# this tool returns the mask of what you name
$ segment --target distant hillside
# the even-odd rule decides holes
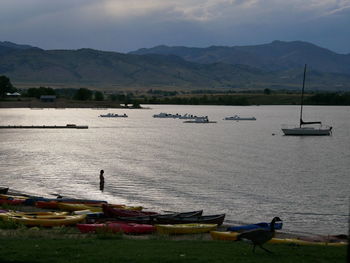
[[[206,48],[198,48],[159,46],[147,49],[143,48],[129,53],[142,55],[149,54],[174,55],[179,56],[188,61],[205,64],[221,62],[231,64],[241,64],[259,68],[263,70],[279,71],[292,69],[307,64],[313,69],[317,71],[345,74],[350,74],[350,54],[346,55],[337,54],[327,49],[319,47],[310,43],[299,41],[288,42],[274,41],[272,43],[260,45],[248,46],[236,46],[230,47],[218,46],[214,46]]]
[[[178,56],[154,54],[146,55],[125,54],[114,52],[107,52],[90,49],[68,50],[43,50],[39,48],[5,42],[0,42],[0,75],[7,75],[13,83],[32,83],[36,85],[48,84],[79,85],[100,86],[109,85],[115,89],[127,87],[169,87],[174,89],[179,88],[231,88],[252,89],[263,88],[286,89],[295,88],[299,89],[302,78],[302,66],[286,68],[282,70],[272,72],[248,65],[230,64],[226,62],[200,63],[191,62]],[[315,71],[314,67],[308,70],[308,89],[331,90],[350,90],[350,75]]]

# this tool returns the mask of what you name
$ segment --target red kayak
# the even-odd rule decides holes
[[[104,215],[109,218],[122,217],[130,217],[145,216],[156,215],[159,213],[153,212],[149,212],[133,210],[129,210],[125,209],[117,208],[107,204],[103,204],[102,207]]]
[[[19,205],[24,203],[25,201],[25,199],[11,199],[13,200],[5,199],[0,199],[0,205],[4,204],[13,205]]]
[[[108,231],[108,230],[113,232],[114,233],[122,232],[128,234],[146,234],[155,232],[156,230],[155,226],[144,224],[127,223],[121,222],[107,222],[109,223],[99,224],[77,224],[77,228],[83,233],[93,233],[99,230],[103,231],[104,230]]]

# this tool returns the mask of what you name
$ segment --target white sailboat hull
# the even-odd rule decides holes
[[[282,128],[282,130],[285,135],[296,136],[327,136],[331,134],[331,127],[296,127],[292,128]]]

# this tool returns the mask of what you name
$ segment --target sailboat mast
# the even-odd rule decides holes
[[[301,101],[300,105],[301,103],[300,118],[300,127],[302,126],[303,122],[302,118],[303,108],[303,102],[304,92],[305,82],[306,70],[307,64],[305,64],[304,69],[303,83],[302,88],[301,99]]]

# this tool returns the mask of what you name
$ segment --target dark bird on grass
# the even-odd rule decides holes
[[[241,240],[244,241],[248,241],[252,243],[253,245],[253,252],[255,252],[255,250],[256,246],[260,246],[259,247],[267,252],[272,253],[271,251],[263,247],[262,245],[270,240],[274,237],[275,233],[275,223],[279,221],[283,221],[278,217],[274,217],[271,222],[270,225],[270,229],[256,229],[248,231],[242,233],[237,236],[237,241]]]

